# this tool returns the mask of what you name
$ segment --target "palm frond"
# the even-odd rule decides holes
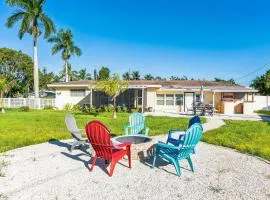
[[[74,54],[78,56],[81,56],[82,54],[82,53],[81,49],[76,46],[73,46],[72,48],[72,52],[73,56]]]
[[[27,0],[6,0],[6,4],[12,7],[20,7],[24,9],[28,9],[29,3],[29,1]]]
[[[26,13],[23,19],[20,27],[19,32],[18,34],[20,39],[22,39],[25,33],[27,33],[31,34],[31,28],[30,30],[31,22],[31,16],[30,16],[27,14]]]
[[[9,29],[10,28],[17,22],[23,18],[26,13],[25,12],[21,10],[17,10],[14,14],[7,19],[6,25]]]
[[[53,22],[46,14],[42,13],[40,15],[40,20],[44,26],[44,37],[47,38],[53,33],[55,33],[55,26]]]
[[[63,49],[63,46],[61,44],[57,44],[53,46],[52,49],[52,53],[53,55],[59,52]]]

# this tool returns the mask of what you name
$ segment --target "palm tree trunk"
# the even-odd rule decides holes
[[[69,82],[69,77],[68,66],[68,62],[69,61],[65,60],[65,81],[68,82]]]
[[[118,118],[117,117],[116,110],[116,97],[113,98],[114,105],[113,118],[114,119]]]
[[[38,39],[34,38],[34,88],[35,98],[39,98],[39,77],[38,62],[38,57],[37,53],[38,55],[37,44],[37,40]]]

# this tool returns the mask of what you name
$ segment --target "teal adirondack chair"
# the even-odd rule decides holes
[[[185,159],[187,159],[188,162],[193,173],[194,171],[193,164],[191,160],[190,156],[193,151],[195,147],[199,142],[202,136],[203,132],[201,125],[197,123],[194,123],[186,132],[185,137],[182,145],[178,147],[173,145],[163,143],[159,142],[156,145],[155,153],[152,167],[154,168],[155,166],[157,157],[160,157],[168,161],[174,165],[178,176],[182,175],[181,174],[180,166],[179,161]]]
[[[146,135],[147,137],[149,130],[149,128],[145,126],[145,118],[143,114],[137,112],[133,112],[129,117],[129,125],[125,125],[124,127],[125,135]]]

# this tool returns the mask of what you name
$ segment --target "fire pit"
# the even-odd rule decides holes
[[[152,138],[146,136],[140,135],[129,135],[127,136],[122,136],[116,137],[113,139],[117,142],[123,143],[126,142],[130,142],[132,143],[131,148],[131,156],[132,160],[144,159],[152,154],[154,142],[152,139]]]

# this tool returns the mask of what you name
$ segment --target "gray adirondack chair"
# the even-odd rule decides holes
[[[68,113],[65,117],[65,120],[66,126],[68,130],[71,134],[74,139],[74,140],[70,149],[70,151],[73,151],[76,146],[80,146],[79,147],[84,144],[87,144],[87,139],[83,138],[82,139],[82,135],[83,131],[79,129],[78,129],[76,121],[73,115],[69,114]]]

